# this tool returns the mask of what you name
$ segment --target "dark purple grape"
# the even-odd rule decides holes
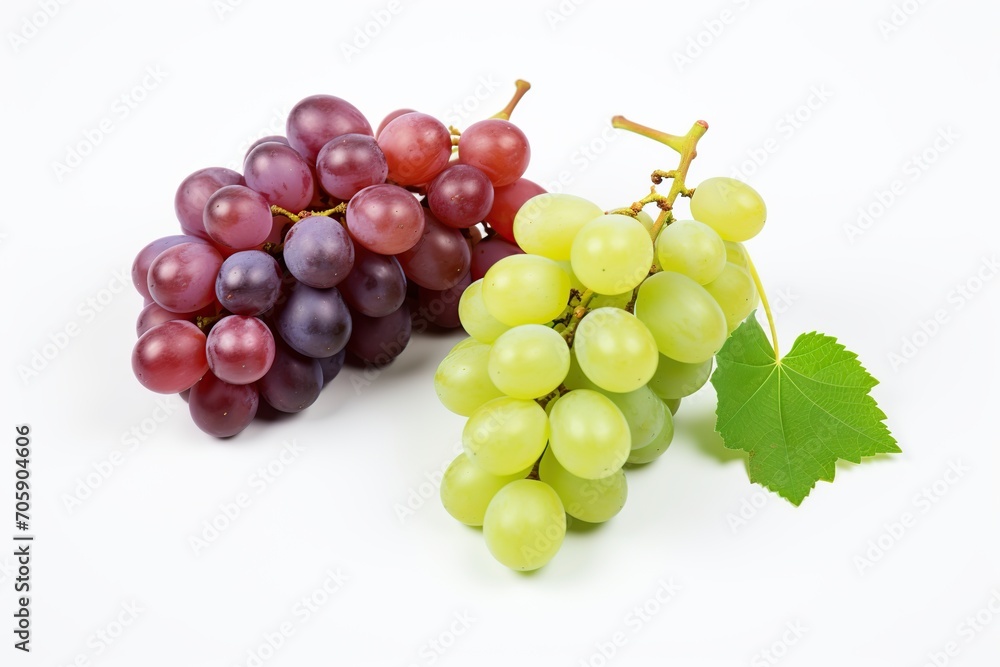
[[[270,142],[259,145],[248,154],[244,163],[244,173],[247,186],[263,195],[268,203],[296,213],[307,208],[313,197],[315,187],[312,170],[308,163],[291,147],[278,143]]]
[[[245,184],[242,175],[230,169],[214,167],[197,170],[182,181],[175,195],[175,211],[183,231],[187,234],[209,239],[203,223],[203,216],[205,205],[211,195],[224,186]]]
[[[258,250],[249,250],[235,253],[223,262],[217,276],[215,287],[216,297],[225,309],[235,314],[250,316],[261,314],[273,307],[279,297],[282,283],[282,273],[278,262],[268,254]]]
[[[456,284],[470,271],[470,249],[460,230],[442,224],[426,209],[422,209],[425,219],[423,235],[411,249],[398,255],[397,258],[406,276],[416,284],[427,289],[440,290],[448,289]]]
[[[304,99],[297,103],[290,113],[286,125],[288,144],[310,162],[315,163],[319,151],[328,141],[343,134],[354,133],[372,136],[372,128],[361,112],[350,103],[338,97],[327,95],[315,95]]]
[[[519,247],[499,237],[499,235],[480,242],[473,247],[471,253],[471,274],[473,281],[477,280],[483,277],[490,267],[503,258],[515,254],[525,254]]]
[[[385,317],[373,318],[358,313],[354,314],[355,326],[346,350],[364,364],[380,368],[390,363],[401,354],[408,344],[411,333],[411,320],[408,308],[405,304],[398,309]]]
[[[352,321],[350,311],[336,288],[316,289],[300,283],[293,288],[276,321],[277,330],[282,339],[295,350],[310,357],[321,358],[332,356],[344,348],[352,332]]]
[[[345,301],[353,311],[372,317],[386,316],[400,307],[406,297],[407,281],[397,258],[371,252],[357,245],[353,269],[348,276],[338,287]]]
[[[479,169],[470,165],[454,164],[443,171],[428,185],[427,196],[429,208],[440,221],[449,226],[459,228],[468,228],[483,220],[492,208],[494,197],[493,185],[487,176]]]
[[[317,157],[316,170],[322,188],[332,196],[346,201],[366,187],[384,182],[388,173],[388,169],[385,156],[372,136],[358,134],[345,134],[333,139],[323,146]]]
[[[325,358],[319,359],[323,375],[323,382],[324,386],[332,381],[340,372],[344,366],[346,355],[346,349],[332,356]]]
[[[347,277],[355,261],[355,249],[348,233],[338,221],[325,216],[310,216],[293,225],[285,237],[283,255],[288,270],[299,281],[309,286],[317,288],[329,288],[335,286]]]
[[[323,385],[323,371],[319,360],[299,354],[285,345],[278,344],[271,368],[257,384],[261,398],[274,408],[282,412],[294,413],[303,410],[316,401]]]
[[[457,328],[461,326],[458,310],[458,304],[463,292],[472,282],[470,272],[466,274],[454,287],[443,290],[431,290],[420,287],[418,300],[419,306],[419,312],[429,323],[445,328]]]
[[[242,431],[250,424],[257,412],[259,404],[259,395],[256,386],[252,384],[235,385],[225,382],[209,372],[191,388],[188,400],[190,413],[193,421],[203,431],[219,438],[230,437]]]

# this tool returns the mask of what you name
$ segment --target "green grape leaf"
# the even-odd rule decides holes
[[[879,383],[864,368],[855,355],[832,337],[815,332],[800,335],[789,353],[779,361],[756,318],[752,314],[731,336],[717,356],[717,368],[711,379],[718,396],[716,429],[721,435],[727,448],[749,452],[749,479],[774,491],[795,505],[800,505],[818,480],[833,481],[837,458],[860,464],[861,459],[880,453],[896,453],[900,450],[885,423],[886,416],[868,392]]]

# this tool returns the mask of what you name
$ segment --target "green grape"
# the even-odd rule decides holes
[[[511,482],[498,491],[487,507],[483,524],[483,533],[488,549],[500,563],[514,570],[526,571],[538,569],[548,563],[560,548],[566,533],[566,515],[561,501],[556,491],[546,483],[536,480],[523,479]]]
[[[666,271],[673,271],[686,275],[703,285],[716,279],[721,273],[726,263],[726,248],[722,239],[709,225],[693,220],[678,220],[663,229],[656,240],[656,255],[660,268]]]
[[[664,355],[660,355],[656,372],[647,386],[659,397],[665,400],[678,399],[691,395],[703,387],[710,377],[713,365],[712,358],[703,362],[690,364],[677,361]]]
[[[728,241],[724,241],[726,249],[727,262],[730,262],[745,269],[749,270],[749,258],[748,253],[744,245],[740,242]]]
[[[533,466],[512,475],[496,476],[484,471],[474,464],[463,451],[454,459],[445,472],[441,482],[440,495],[444,507],[449,514],[462,523],[472,526],[481,526],[489,503],[497,492],[507,484],[518,479],[524,479],[531,471]]]
[[[589,304],[590,309],[595,309],[604,307],[625,309],[631,300],[633,292],[629,291],[614,295],[595,294]]]
[[[655,224],[655,220],[650,214],[643,210],[636,215],[636,219],[640,222],[647,231],[647,233],[651,232],[651,231]]]
[[[434,376],[434,386],[441,403],[449,410],[463,416],[469,416],[484,404],[503,395],[490,379],[488,369],[490,346],[478,342],[470,343],[462,340],[439,365]]]
[[[653,247],[649,234],[639,221],[626,215],[611,214],[604,215],[589,222],[578,232],[573,242],[571,253],[571,263],[575,274],[589,289],[602,294],[618,294],[632,290],[646,278],[653,260]]]
[[[505,325],[510,326],[533,323],[544,324],[557,318],[565,309],[569,298],[570,278],[553,260],[541,256],[526,254],[518,254],[502,258],[488,270],[483,279],[482,297],[488,312]]]
[[[622,467],[631,450],[629,426],[623,414],[611,400],[599,392],[585,389],[577,389],[562,395],[551,411],[550,420],[551,429],[550,446],[562,466],[575,476],[587,479],[597,479],[609,476]]]
[[[659,356],[656,341],[646,326],[633,315],[622,309],[605,307],[592,310],[579,322],[574,338],[574,348],[579,366],[590,380],[603,389],[618,393],[633,391],[646,384],[655,372]]]
[[[674,359],[688,363],[698,363],[711,359],[723,345],[728,335],[725,316],[717,302],[702,286],[687,276],[675,272],[663,271],[648,278],[640,287],[635,307],[635,316],[649,328],[661,353]]]
[[[482,342],[472,337],[467,336],[454,345],[449,351],[446,356],[453,354],[463,349],[482,344]]]
[[[604,211],[595,204],[578,196],[559,193],[542,193],[526,201],[518,211],[513,222],[513,233],[518,244],[525,252],[544,256],[554,260],[569,260],[572,241],[579,230],[590,221],[602,215]]]
[[[543,408],[534,401],[502,396],[481,406],[469,418],[463,431],[462,441],[465,452],[476,465],[485,471],[497,476],[510,475],[534,464],[543,453],[550,430],[549,420]]]
[[[674,433],[674,427],[672,414],[666,417],[662,430],[658,433],[650,443],[641,448],[632,450],[626,463],[635,465],[648,463],[656,459],[664,453],[671,443]]]
[[[587,377],[580,367],[577,358],[575,348],[570,348],[570,367],[566,377],[562,383],[569,389],[584,389],[599,390],[601,389]]]
[[[555,262],[566,272],[570,279],[570,288],[580,293],[584,292],[586,288],[573,271],[571,263],[567,260]]]
[[[539,467],[539,479],[548,484],[556,491],[567,513],[577,519],[591,523],[602,523],[614,517],[623,507],[627,498],[627,484],[624,471],[620,470],[605,478],[594,480],[579,478],[566,471],[559,463],[551,451],[547,450],[541,460]]]
[[[676,414],[681,404],[681,398],[675,399],[663,399],[664,403],[667,407],[672,416]]]
[[[736,179],[725,177],[714,177],[706,180],[697,186],[690,202],[690,210],[693,217],[715,229],[724,240],[742,242],[748,240],[758,234],[763,227],[766,217],[766,207],[761,197],[752,187]]]
[[[628,423],[632,450],[637,449],[646,445],[660,432],[668,409],[661,399],[647,386],[643,386],[636,390],[626,393],[601,392],[607,397],[619,408]]]
[[[506,394],[515,398],[532,399],[547,395],[561,384],[569,371],[570,353],[564,338],[549,327],[537,324],[527,324],[512,328],[500,335],[493,344],[488,365],[490,377],[495,385]]]
[[[510,328],[498,320],[489,313],[482,298],[482,278],[470,284],[464,291],[460,299],[458,312],[461,323],[467,333],[478,341],[485,343],[492,343],[501,334]]]
[[[748,272],[736,264],[727,262],[724,270],[718,278],[708,284],[704,285],[705,290],[718,302],[726,318],[727,328],[730,333],[736,329],[747,317],[756,306],[757,292],[752,279]]]

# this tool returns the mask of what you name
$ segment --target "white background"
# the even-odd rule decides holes
[[[5,288],[0,541],[11,546],[14,424],[29,423],[33,433],[33,650],[29,656],[12,649],[13,547],[0,547],[0,665],[643,665],[995,665],[1000,649],[1000,557],[996,437],[998,290],[994,261],[1000,241],[995,209],[1000,10],[993,2],[868,2],[563,0],[483,4],[422,0],[331,2],[54,2],[48,19],[36,0],[8,0],[0,15],[3,128],[0,260]],[[459,335],[417,338],[394,366],[372,378],[350,369],[305,413],[218,442],[196,430],[181,400],[149,394],[133,378],[128,361],[141,299],[123,279],[139,247],[178,230],[171,202],[180,179],[203,166],[238,166],[250,140],[282,130],[284,116],[297,99],[323,91],[359,105],[374,124],[395,107],[418,108],[463,127],[502,108],[518,77],[534,84],[513,117],[533,142],[529,177],[616,208],[646,194],[650,170],[676,166],[675,156],[653,142],[607,129],[614,113],[681,134],[699,117],[711,123],[690,180],[739,172],[769,203],[769,223],[749,246],[771,295],[785,351],[798,333],[817,329],[840,338],[882,382],[873,392],[904,452],[839,470],[798,508],[747,482],[744,455],[725,450],[715,434],[711,386],[681,406],[674,444],[660,461],[629,474],[630,500],[607,526],[570,534],[554,562],[528,577],[493,562],[478,532],[447,517],[430,482],[452,457],[464,421],[436,403],[432,370]],[[243,493],[252,502],[197,554],[190,542]],[[392,17],[366,44],[357,35],[377,15]],[[68,173],[55,167],[86,142]],[[275,461],[291,440],[302,452]],[[281,473],[267,482],[256,471],[269,466]],[[305,614],[302,597],[322,601]]]

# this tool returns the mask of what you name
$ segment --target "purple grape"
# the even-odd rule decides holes
[[[314,163],[321,148],[330,140],[344,134],[354,133],[372,136],[372,128],[361,112],[350,103],[340,98],[328,95],[315,95],[304,99],[297,103],[290,113],[286,125],[286,132],[289,144],[293,148],[308,161]]]
[[[316,401],[323,385],[323,372],[319,359],[304,356],[284,345],[278,344],[271,368],[257,384],[261,396],[270,406],[282,412],[294,413],[303,410]]]
[[[323,375],[323,382],[324,386],[332,381],[340,372],[344,366],[346,355],[346,349],[330,357],[319,359]]]
[[[257,388],[252,384],[236,385],[225,382],[209,372],[191,388],[188,400],[190,413],[193,421],[203,431],[216,437],[223,438],[235,435],[243,430],[250,424],[257,412],[259,405],[259,396]]]
[[[458,311],[458,306],[462,293],[472,282],[469,272],[453,287],[443,290],[431,290],[420,287],[418,300],[419,306],[419,313],[430,323],[445,328],[457,328],[461,326]]]
[[[316,170],[322,188],[332,196],[346,201],[366,187],[384,182],[388,173],[388,169],[385,156],[372,136],[359,134],[345,134],[333,139],[323,146],[316,159]]]
[[[449,226],[459,228],[468,228],[483,220],[492,208],[494,197],[494,190],[490,179],[478,168],[464,164],[454,164],[443,171],[428,185],[427,198],[429,208],[440,221]]]
[[[358,313],[354,313],[355,324],[351,338],[347,345],[347,351],[364,364],[380,368],[390,363],[402,353],[409,341],[412,328],[410,313],[408,308],[405,304],[398,309],[385,317],[373,318]]]
[[[397,258],[371,252],[357,245],[353,269],[344,281],[338,285],[341,295],[353,311],[372,317],[383,317],[398,309],[402,305],[406,295],[407,281]]]
[[[247,186],[264,196],[268,203],[296,213],[307,208],[313,197],[315,184],[311,167],[295,150],[286,145],[274,142],[267,142],[259,145],[248,154],[244,163],[244,173]]]
[[[329,288],[335,286],[347,277],[355,261],[355,249],[348,233],[338,221],[325,216],[309,216],[293,225],[285,238],[283,256],[289,272],[299,281],[309,286],[317,288]]]
[[[489,269],[502,258],[515,254],[525,254],[519,247],[498,236],[480,242],[473,247],[471,253],[471,273],[473,281],[482,278]]]
[[[235,314],[250,316],[262,314],[273,307],[280,295],[282,280],[282,273],[278,262],[265,252],[254,250],[236,252],[222,263],[215,284],[215,295],[225,309]]]
[[[182,181],[175,195],[175,211],[183,231],[187,234],[208,239],[209,236],[204,227],[203,216],[205,205],[209,197],[222,187],[230,185],[244,185],[245,181],[240,173],[225,168],[211,167],[196,171]]]
[[[434,290],[443,290],[454,286],[470,271],[470,252],[469,245],[459,230],[442,224],[426,209],[422,209],[425,219],[424,231],[420,240],[410,249],[396,256],[408,279],[422,287]]]
[[[317,289],[300,283],[295,286],[276,320],[277,330],[282,339],[298,352],[314,358],[323,358],[332,356],[344,348],[351,334],[352,328],[352,321],[350,313],[337,288]]]
[[[267,143],[279,143],[288,146],[289,144],[286,137],[279,135],[270,135],[261,138],[252,143],[248,149],[244,157],[244,162],[247,156],[256,148],[262,144]]]

